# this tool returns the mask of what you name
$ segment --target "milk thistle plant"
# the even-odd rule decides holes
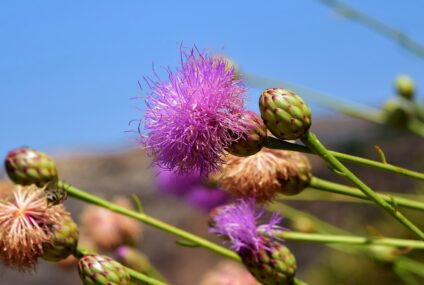
[[[0,201],[0,261],[11,268],[23,271],[35,271],[39,257],[56,263],[72,254],[78,261],[75,265],[83,284],[97,285],[116,284],[170,284],[140,251],[123,242],[129,239],[134,240],[140,232],[135,225],[118,218],[117,213],[134,222],[140,222],[179,238],[178,245],[203,248],[244,265],[246,272],[241,274],[238,267],[237,275],[226,279],[238,284],[244,284],[236,278],[242,278],[252,284],[277,285],[306,284],[296,273],[299,266],[290,247],[292,241],[314,242],[346,246],[368,246],[376,257],[380,249],[393,248],[416,250],[424,250],[424,232],[401,212],[404,207],[424,212],[424,202],[391,195],[378,194],[353,173],[342,161],[354,162],[365,167],[372,167],[424,181],[424,174],[389,164],[329,150],[320,141],[310,130],[313,121],[311,111],[301,95],[282,87],[270,86],[258,96],[260,115],[245,108],[245,94],[247,90],[242,77],[224,57],[211,55],[195,48],[181,50],[181,66],[174,71],[170,71],[166,80],[158,78],[145,80],[151,89],[146,99],[147,110],[143,119],[139,141],[156,165],[158,183],[161,191],[182,197],[190,203],[210,212],[209,232],[222,238],[223,246],[154,218],[144,212],[140,201],[135,199],[136,209],[112,202],[77,188],[61,180],[54,161],[47,154],[25,147],[11,150],[5,160],[5,168],[10,179],[18,185],[8,198]],[[317,231],[323,225],[317,217],[303,215],[303,223],[297,223],[298,232],[279,226],[286,210],[290,219],[299,214],[297,210],[284,207],[278,202],[282,196],[293,196],[305,191],[325,191],[369,201],[380,207],[415,235],[415,239],[401,239],[394,237],[365,237],[339,231]],[[102,233],[98,233],[99,245],[116,251],[118,260],[83,248],[79,243],[79,227],[63,207],[67,196],[115,214],[102,221],[118,229],[112,242],[101,243]],[[316,177],[307,156],[302,153],[314,154],[321,158],[335,174],[347,179],[349,185],[334,183]],[[106,231],[86,214],[83,222],[96,231]],[[402,92],[409,92],[402,82]],[[292,140],[300,140],[304,145],[297,144]],[[268,223],[260,222],[269,216]],[[93,216],[96,208],[90,208]]]

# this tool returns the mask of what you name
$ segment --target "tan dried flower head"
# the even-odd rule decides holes
[[[252,275],[241,265],[235,262],[229,261],[223,261],[218,264],[214,269],[206,273],[199,285],[260,285]]]
[[[35,270],[37,263],[37,258],[43,254],[43,243],[49,242],[52,232],[52,228],[60,223],[63,216],[68,214],[62,206],[57,206],[49,207],[43,190],[33,185],[25,187],[17,186],[11,195],[7,199],[0,201],[0,260],[7,266],[23,271],[31,271]]]
[[[117,247],[124,244],[134,245],[139,238],[142,231],[141,224],[134,220],[116,213],[110,211],[106,209],[95,206],[87,206],[81,216],[81,228],[87,235],[100,249],[107,250],[113,250]],[[126,198],[119,197],[113,200],[113,202],[123,207],[131,209],[132,207],[131,202]]]
[[[270,201],[279,192],[288,195],[293,195],[298,193],[308,185],[311,177],[311,168],[308,160],[302,153],[264,148],[261,151],[254,155],[246,157],[239,157],[228,154],[225,158],[219,172],[212,174],[211,179],[216,180],[222,188],[237,197],[250,197],[254,196],[258,202]]]

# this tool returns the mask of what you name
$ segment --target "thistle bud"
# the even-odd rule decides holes
[[[311,113],[309,108],[302,99],[293,92],[286,89],[278,88],[273,88],[263,91],[260,97],[259,104],[262,119],[267,127],[271,132],[274,135],[278,138],[285,140],[299,139],[308,131],[311,125]]]
[[[5,166],[7,173],[11,180],[17,184],[24,185],[36,184],[38,187],[42,187],[48,182],[56,180],[58,176],[55,162],[48,156],[42,152],[25,147],[20,147],[9,152],[5,160]]]
[[[411,102],[403,98],[394,98],[390,99],[384,104],[383,109],[383,114],[385,122],[389,125],[394,127],[401,128],[406,127],[409,122],[413,119],[415,113],[414,108],[411,103]]]
[[[395,247],[382,245],[371,245],[373,246],[369,246],[369,252],[368,252],[371,257],[377,261],[386,264],[391,264],[395,262],[401,255],[402,254],[401,250]]]
[[[79,261],[78,266],[78,270],[80,278],[84,285],[129,285],[131,280],[127,268],[122,265],[109,257],[100,255],[93,254],[89,254],[82,257]]]
[[[51,241],[43,244],[43,248],[44,254],[41,256],[44,260],[56,262],[64,259],[73,254],[77,246],[78,242],[79,235],[77,226],[70,216],[65,216],[60,224],[55,225],[52,230],[52,236]]]
[[[281,185],[279,193],[290,196],[298,194],[304,190],[309,184],[311,180],[312,176],[312,169],[309,161],[307,157],[301,153],[295,152],[287,152],[287,175],[281,175],[278,179]]]
[[[287,285],[292,284],[297,268],[295,257],[287,247],[277,242],[271,241],[266,242],[266,248],[261,248],[259,251],[253,252],[249,250],[242,250],[239,254],[241,257],[243,263],[251,274],[261,283],[269,285]]]
[[[243,157],[252,155],[260,151],[263,146],[267,137],[267,128],[260,117],[253,112],[249,111],[245,112],[239,122],[247,127],[247,131],[239,140],[235,142],[228,148],[228,152],[234,155]]]
[[[415,85],[413,79],[407,75],[399,75],[395,80],[395,88],[399,96],[400,96],[406,99],[411,100],[413,97],[415,93]]]
[[[116,254],[119,262],[126,266],[139,272],[147,275],[156,279],[165,281],[164,277],[152,266],[147,256],[146,256],[141,252],[134,248],[127,246],[121,246],[116,250]]]

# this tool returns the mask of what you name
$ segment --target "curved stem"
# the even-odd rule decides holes
[[[198,245],[199,246],[210,250],[237,261],[241,261],[239,255],[235,252],[227,249],[221,246],[183,230],[168,224],[142,213],[133,211],[110,202],[106,200],[86,192],[85,192],[62,181],[59,181],[57,186],[67,192],[69,196],[73,197],[91,204],[93,204],[134,219],[174,235]]]
[[[420,180],[424,180],[424,173],[414,171],[393,165],[376,161],[363,158],[334,151],[328,150],[326,151],[331,154],[331,155],[340,160],[370,167],[406,176]],[[293,143],[286,142],[272,137],[268,137],[265,146],[272,149],[279,149],[296,151],[304,153],[315,154],[310,148],[300,145]]]
[[[322,234],[305,233],[288,231],[277,231],[272,234],[277,237],[285,240],[296,241],[308,242],[321,243],[333,243],[355,245],[377,245],[394,246],[403,248],[424,249],[424,241],[412,240],[405,239],[383,238],[377,237],[379,238],[344,235]]]
[[[166,285],[168,284],[161,281],[148,276],[144,274],[127,267],[126,267],[131,277],[131,279],[141,281],[141,282],[153,285]],[[74,256],[79,259],[83,257],[85,255],[89,253],[89,252],[79,247],[75,251]]]
[[[340,184],[328,181],[316,177],[312,177],[309,187],[313,188],[315,190],[329,192],[367,200],[371,200],[370,198],[358,189]],[[376,194],[383,200],[396,206],[417,210],[424,211],[424,203],[400,197],[393,196],[389,194]]]
[[[374,202],[379,205],[396,219],[402,224],[413,232],[422,239],[424,240],[424,233],[414,224],[408,219],[398,210],[379,196],[346,167],[333,155],[325,148],[314,134],[308,131],[302,139],[301,139],[305,144],[310,149],[321,156],[333,169],[336,172],[344,177],[355,185],[367,196]]]

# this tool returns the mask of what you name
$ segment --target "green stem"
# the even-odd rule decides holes
[[[309,187],[313,188],[316,190],[334,193],[348,196],[362,199],[367,200],[371,200],[371,198],[366,195],[358,189],[340,184],[328,181],[316,177],[312,177]],[[424,203],[400,197],[393,196],[388,194],[375,194],[382,199],[389,203],[393,204],[393,206],[397,206],[417,210],[424,211]]]
[[[142,213],[133,211],[110,202],[106,200],[86,192],[85,192],[62,181],[59,181],[57,186],[67,192],[70,196],[86,202],[92,204],[105,208],[109,210],[123,215],[132,218],[156,228],[174,235],[196,244],[201,247],[205,248],[237,261],[241,261],[239,255],[235,252],[202,238],[168,224]]]
[[[130,268],[126,267],[132,279],[140,281],[148,284],[155,285],[167,285],[167,283],[165,283],[159,280],[153,278],[141,273],[134,270]],[[79,259],[88,254],[89,252],[79,247],[75,251],[74,256]]]
[[[360,189],[363,193],[369,197],[369,199],[379,205],[396,219],[402,224],[413,232],[422,239],[424,240],[424,233],[414,224],[408,219],[399,211],[394,207],[378,195],[346,167],[332,154],[325,148],[314,134],[308,131],[301,140],[308,148],[312,150],[323,158],[333,169],[336,173],[343,175],[346,179],[350,181]]]
[[[279,238],[286,240],[295,241],[309,242],[320,243],[336,243],[350,245],[380,245],[402,247],[407,248],[420,249],[424,249],[424,241],[403,239],[387,238],[379,238],[367,237],[344,235],[322,234],[305,233],[288,231],[279,231],[274,233],[274,235]]]
[[[173,226],[142,213],[133,211],[120,206],[101,198],[81,190],[73,186],[62,181],[58,181],[58,187],[68,193],[68,195],[79,200],[105,208],[109,210],[123,215],[132,218],[166,232],[172,234],[206,249],[210,250],[228,258],[241,262],[240,256],[235,252],[227,249],[214,243]],[[306,285],[308,284],[299,279],[295,278],[292,285]],[[131,274],[141,274],[131,269],[129,269]],[[166,283],[156,283],[157,285],[161,285]]]
[[[414,171],[400,167],[389,164],[367,159],[334,151],[328,150],[326,151],[336,158],[343,161],[353,163],[391,172],[406,176],[420,180],[424,180],[424,173]],[[278,149],[289,150],[312,154],[315,154],[310,148],[300,145],[293,143],[286,142],[272,137],[268,137],[265,146],[272,149]]]

